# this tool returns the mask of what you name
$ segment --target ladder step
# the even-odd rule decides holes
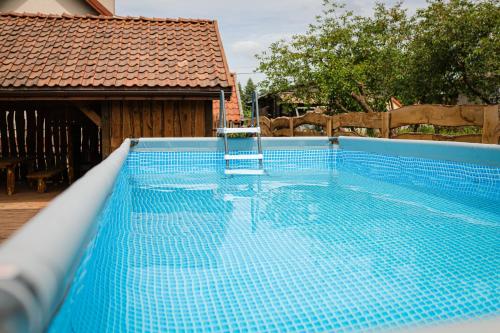
[[[227,154],[223,156],[225,160],[256,160],[254,159],[262,160],[263,158],[263,154],[249,154],[231,155]]]
[[[249,127],[245,128],[218,128],[217,131],[218,134],[229,134],[248,133],[260,133],[260,127]]]
[[[225,172],[226,175],[262,175],[265,173],[264,170],[260,169],[226,169]]]

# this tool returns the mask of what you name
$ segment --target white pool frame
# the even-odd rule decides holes
[[[144,138],[140,139],[126,139],[121,146],[102,162],[91,170],[55,199],[44,209],[0,246],[0,332],[42,332],[45,328],[63,300],[85,246],[92,237],[95,230],[95,220],[112,190],[116,179],[129,151],[223,151],[223,141],[217,138]],[[500,145],[494,145],[425,141],[377,139],[352,137],[328,138],[324,137],[299,137],[295,138],[262,138],[263,150],[297,149],[342,149],[401,156],[408,156],[471,163],[496,167],[500,167]],[[458,332],[460,328],[480,332],[493,332],[500,327],[500,317],[492,319],[474,322],[465,325],[439,326],[418,331],[445,332]],[[232,139],[232,149],[250,150],[257,142],[253,139]],[[331,144],[338,141],[339,146]]]

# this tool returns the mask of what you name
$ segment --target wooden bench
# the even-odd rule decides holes
[[[32,163],[34,160],[33,158],[25,157],[8,157],[6,158],[0,158],[0,171],[5,169],[7,173],[6,189],[7,195],[12,195],[15,191],[15,168],[23,164],[24,163],[28,164],[28,170],[32,168]]]
[[[61,174],[66,170],[66,167],[62,166],[58,167],[55,167],[47,170],[37,171],[31,172],[26,176],[29,181],[37,181],[37,191],[38,193],[42,193],[46,192],[47,189],[46,180]]]

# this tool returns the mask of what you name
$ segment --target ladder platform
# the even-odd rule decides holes
[[[265,171],[261,169],[226,169],[225,172],[226,175],[264,175],[265,173]]]
[[[249,127],[245,128],[218,128],[217,131],[218,134],[230,134],[249,133],[260,133],[260,127]]]
[[[224,159],[227,160],[262,160],[263,158],[263,154],[244,154],[234,155],[226,154],[225,156],[224,154]]]

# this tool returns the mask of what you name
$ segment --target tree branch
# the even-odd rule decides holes
[[[365,95],[364,85],[360,82],[358,82],[358,87],[360,94],[357,94],[353,92],[351,92],[351,97],[353,97],[359,105],[360,105],[364,112],[369,113],[370,113],[374,112],[373,108],[370,106],[366,99],[366,93]]]
[[[481,99],[481,101],[487,104],[493,104],[493,102],[481,91],[475,87],[474,87],[472,82],[467,74],[466,66],[464,62],[460,61],[458,62],[458,66],[462,71],[462,76],[461,78],[464,83],[471,92],[477,97]]]
[[[343,112],[345,113],[349,113],[350,111],[337,100],[339,99],[334,99],[333,101],[334,105],[338,108]]]

